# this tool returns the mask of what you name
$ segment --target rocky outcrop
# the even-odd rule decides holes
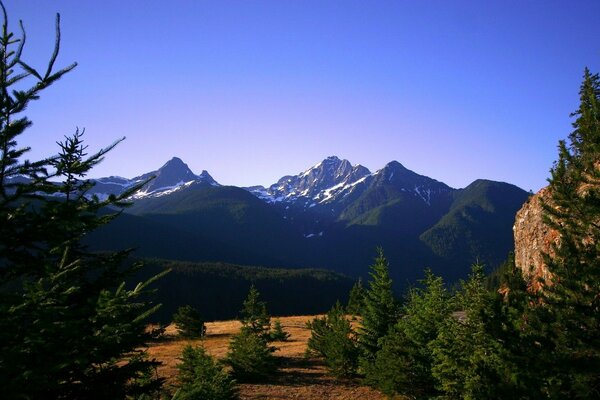
[[[529,283],[534,290],[539,288],[539,277],[549,281],[550,275],[547,267],[544,261],[544,254],[553,255],[553,243],[558,243],[559,235],[557,231],[547,226],[543,220],[543,214],[542,201],[549,201],[550,195],[548,188],[543,188],[529,199],[517,213],[514,228],[513,226],[515,245],[515,263],[517,267],[521,269],[524,277]]]

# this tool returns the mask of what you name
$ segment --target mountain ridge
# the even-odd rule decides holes
[[[134,205],[125,212],[137,216],[128,220],[127,227],[110,229],[110,239],[98,237],[98,243],[118,243],[119,231],[134,235],[139,228],[140,254],[160,258],[174,257],[167,243],[173,242],[177,259],[193,261],[219,261],[270,266],[307,267],[325,268],[356,276],[364,275],[377,246],[383,246],[391,262],[406,266],[393,272],[401,282],[417,278],[424,267],[430,267],[450,279],[462,278],[467,274],[471,264],[478,260],[487,264],[490,269],[496,267],[512,249],[512,226],[516,212],[529,195],[514,185],[486,180],[477,180],[465,188],[454,189],[444,183],[412,171],[395,160],[374,172],[333,155],[297,175],[286,175],[267,188],[260,186],[245,188],[219,185],[207,172],[196,176],[181,159],[173,158],[156,171],[131,179],[114,177],[97,179],[97,184],[112,184],[119,189],[153,174],[157,175],[158,185],[148,186],[133,197]]]

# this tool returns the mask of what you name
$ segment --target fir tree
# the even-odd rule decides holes
[[[362,278],[359,278],[352,288],[349,294],[349,298],[348,303],[346,309],[348,314],[357,316],[362,314],[362,310],[364,306],[365,290],[362,283]]]
[[[276,360],[272,353],[275,349],[269,346],[266,339],[249,329],[241,329],[239,333],[234,335],[229,345],[229,350],[224,362],[232,368],[232,374],[238,381],[243,382],[261,381],[266,379],[274,373],[277,367]]]
[[[402,310],[402,316],[390,332],[383,338],[381,350],[377,353],[375,362],[366,370],[366,382],[389,395],[401,394],[413,398],[428,398],[438,394],[431,372],[433,357],[429,344],[436,339],[441,326],[451,313],[450,298],[441,277],[436,277],[427,269],[425,279],[421,282],[424,288],[415,288],[410,291],[406,304]]]
[[[451,315],[439,326],[437,338],[429,343],[432,359],[431,366],[432,374],[437,382],[437,389],[443,393],[443,398],[454,399],[503,399],[512,397],[507,395],[510,391],[510,371],[512,366],[506,362],[510,359],[503,344],[499,339],[498,314],[496,297],[486,289],[483,267],[475,265],[469,279],[462,283],[462,288],[455,296],[454,300],[459,310],[463,312]]]
[[[333,375],[338,377],[351,376],[356,373],[358,360],[358,349],[356,341],[356,336],[350,324],[345,315],[343,307],[338,301],[335,306],[322,318],[317,317],[313,321],[308,323],[307,326],[311,331],[311,336],[308,341],[307,348],[307,355],[316,355],[324,358],[328,369]]]
[[[59,155],[37,162],[22,161],[29,148],[18,148],[18,139],[31,123],[22,113],[41,92],[74,68],[75,63],[54,73],[54,65],[58,55],[60,42],[59,19],[57,15],[55,48],[45,72],[40,73],[21,59],[26,34],[18,38],[9,32],[6,13],[3,6],[4,19],[0,40],[0,383],[4,398],[46,399],[117,398],[134,397],[157,390],[162,382],[153,373],[158,363],[147,359],[143,350],[145,343],[155,336],[146,330],[146,318],[157,308],[146,301],[149,281],[127,290],[123,281],[142,266],[127,261],[128,251],[111,254],[93,254],[81,242],[89,232],[113,219],[117,214],[109,212],[108,206],[122,208],[128,204],[124,201],[138,186],[118,197],[113,196],[102,201],[88,193],[93,184],[85,177],[117,143],[89,156],[79,130],[59,144]],[[35,81],[28,89],[23,89],[29,80]]]
[[[181,336],[185,338],[200,338],[204,336],[206,332],[206,328],[200,316],[199,312],[190,305],[185,305],[187,306],[180,307],[174,315],[173,320]]]
[[[559,142],[559,159],[551,170],[550,189],[551,198],[544,206],[547,224],[559,232],[560,243],[554,246],[555,257],[547,256],[545,260],[551,275],[550,280],[539,294],[544,307],[538,307],[550,317],[548,333],[552,346],[547,353],[551,359],[547,382],[547,393],[549,398],[600,398],[600,275],[600,77],[586,69],[580,91],[580,106],[572,116],[576,118],[568,144],[564,141]]]
[[[544,355],[552,346],[548,333],[549,311],[546,307],[541,307],[537,293],[533,293],[523,277],[521,269],[516,267],[513,257],[503,267],[504,271],[500,278],[499,298],[496,303],[500,306],[498,311],[497,338],[502,344],[504,348],[504,362],[510,367],[506,369],[506,384],[502,386],[507,398],[539,399],[546,398],[545,383],[545,378],[552,362],[551,358]]]
[[[184,348],[180,359],[181,363],[176,366],[179,372],[178,378],[179,387],[173,400],[231,400],[239,398],[235,382],[230,376],[201,346],[195,347],[189,345]]]
[[[260,381],[269,377],[277,368],[276,358],[272,355],[276,348],[269,345],[270,335],[270,317],[267,312],[266,302],[259,300],[260,295],[253,284],[243,305],[241,322],[242,326],[239,333],[234,335],[229,345],[229,350],[224,362],[231,367],[233,376],[240,381]]]
[[[286,341],[290,338],[290,334],[284,330],[281,321],[277,318],[274,323],[272,331],[270,333],[270,340],[273,341]]]
[[[247,298],[245,299],[241,313],[242,316],[241,321],[244,329],[248,329],[253,333],[265,339],[269,339],[269,333],[271,325],[270,318],[267,309],[266,302],[260,300],[260,294],[253,284],[251,286]]]
[[[396,322],[398,315],[397,310],[397,306],[392,289],[392,281],[389,275],[389,265],[383,254],[383,250],[379,247],[378,254],[375,260],[375,264],[371,266],[369,286],[364,297],[364,305],[361,326],[358,331],[358,341],[361,351],[361,355],[360,359],[362,368],[374,361],[376,353],[380,350],[380,345],[379,340],[387,334],[392,325]]]

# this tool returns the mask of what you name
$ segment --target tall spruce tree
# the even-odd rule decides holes
[[[546,392],[549,398],[600,398],[600,196],[600,79],[598,74],[592,74],[586,67],[580,91],[580,106],[572,115],[575,119],[572,132],[568,139],[568,144],[564,141],[559,142],[559,158],[551,170],[550,189],[551,199],[544,204],[546,215],[545,223],[559,232],[560,242],[554,246],[555,256],[545,258],[551,277],[539,294],[544,305],[543,309],[551,318],[549,333],[552,345],[548,352],[552,367],[548,372]]]
[[[48,399],[117,398],[135,397],[158,389],[162,382],[152,373],[158,363],[147,359],[143,350],[144,344],[154,336],[146,330],[145,318],[157,308],[146,301],[149,281],[139,284],[133,289],[126,289],[123,281],[141,266],[127,261],[128,250],[112,254],[93,254],[81,243],[86,234],[117,216],[107,208],[126,206],[124,199],[132,191],[101,201],[88,193],[93,184],[85,176],[115,144],[88,156],[79,131],[59,143],[59,155],[37,162],[22,161],[29,148],[17,146],[21,136],[31,123],[22,113],[41,92],[74,68],[75,63],[54,73],[60,42],[59,16],[56,22],[56,45],[45,72],[41,73],[21,60],[26,33],[17,38],[9,31],[6,11],[0,2],[4,17],[0,41],[0,385],[4,398]],[[28,89],[22,89],[30,79],[34,81]]]
[[[233,336],[229,344],[229,350],[224,362],[231,367],[233,376],[240,381],[258,381],[266,379],[277,370],[277,360],[273,354],[276,348],[267,343],[272,339],[270,335],[270,317],[267,311],[266,302],[260,300],[260,294],[253,284],[251,286],[248,295],[243,304],[241,321],[242,325],[239,333]]]
[[[371,266],[369,286],[365,294],[361,325],[358,331],[358,341],[361,352],[360,361],[361,369],[365,369],[367,365],[373,362],[376,354],[380,349],[380,339],[386,335],[391,327],[396,321],[398,317],[398,308],[393,294],[392,285],[392,281],[389,275],[389,265],[385,257],[382,249],[378,248],[378,254],[373,265]]]
[[[382,348],[377,353],[375,361],[366,371],[365,381],[370,385],[379,389],[388,395],[403,395],[412,398],[430,398],[440,393],[435,388],[435,381],[431,373],[433,357],[429,344],[436,339],[441,326],[451,313],[450,296],[445,287],[442,278],[435,276],[427,269],[425,278],[421,281],[422,287],[412,289],[409,293],[407,301],[402,310],[402,316],[394,327],[382,340]]]
[[[268,341],[270,338],[269,334],[271,326],[270,316],[267,310],[267,306],[265,301],[260,300],[260,294],[253,283],[249,290],[247,297],[243,303],[243,307],[241,312],[243,329],[247,329]]]
[[[475,265],[469,278],[454,297],[455,307],[463,312],[450,315],[438,328],[438,337],[428,344],[432,355],[431,369],[438,390],[443,394],[442,398],[453,399],[497,399],[514,398],[508,395],[511,387],[510,376],[511,367],[506,361],[511,359],[499,338],[499,303],[495,294],[487,290],[482,266]]]
[[[359,278],[353,286],[349,294],[349,298],[348,303],[346,309],[347,313],[356,316],[361,315],[363,307],[364,307],[365,289],[362,283],[362,278]]]

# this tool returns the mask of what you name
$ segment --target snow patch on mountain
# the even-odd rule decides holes
[[[245,188],[257,197],[269,203],[298,203],[303,204],[305,208],[311,208],[319,204],[324,204],[335,200],[341,193],[346,191],[371,173],[368,169],[360,165],[353,165],[347,160],[342,160],[335,156],[331,156],[295,176],[285,176],[268,188],[257,186]]]
[[[90,197],[94,195],[101,200],[105,200],[111,195],[120,195],[140,184],[147,182],[137,191],[128,198],[133,199],[141,199],[149,197],[161,197],[189,187],[195,183],[204,183],[213,186],[220,186],[207,171],[203,170],[201,174],[195,175],[183,161],[176,157],[174,157],[157,170],[129,179],[118,176],[112,176],[91,180],[96,184],[89,192]]]

